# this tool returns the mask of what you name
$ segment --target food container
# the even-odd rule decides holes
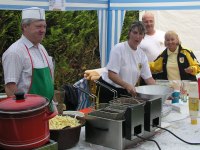
[[[58,144],[58,148],[59,150],[63,150],[68,149],[73,147],[78,143],[80,136],[81,128],[85,123],[85,119],[82,117],[77,116],[76,119],[78,119],[80,123],[80,125],[75,127],[69,127],[61,129],[50,129],[50,139],[51,139],[57,142]],[[72,117],[74,117],[73,115]]]
[[[48,120],[56,115],[57,115],[57,111],[51,112],[49,110],[49,103],[47,99],[38,95],[31,94],[17,93],[16,95],[11,97],[5,98],[6,99],[0,101],[0,149],[19,150],[27,150],[36,148],[41,146],[47,143],[49,140],[50,135],[49,128]]]
[[[167,87],[169,86],[161,85],[143,85],[145,86],[140,86],[136,87],[136,90],[137,96],[146,99],[144,98],[151,99],[160,98],[162,99],[162,103],[164,103],[167,98],[173,93],[173,88]]]
[[[0,93],[0,100],[4,100],[6,97],[7,99],[7,97],[6,93]]]
[[[77,111],[72,111],[68,110],[70,111],[63,111],[63,115],[68,115],[75,116],[84,117],[85,116],[83,112]]]

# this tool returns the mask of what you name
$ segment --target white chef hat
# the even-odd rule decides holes
[[[29,18],[34,19],[45,20],[45,10],[37,7],[30,7],[32,8],[23,9],[22,12],[22,19],[31,19]]]

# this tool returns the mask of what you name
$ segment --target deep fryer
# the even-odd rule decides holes
[[[91,143],[108,147],[115,149],[124,149],[139,142],[140,140],[137,135],[148,138],[155,134],[155,129],[152,125],[161,125],[161,104],[162,106],[161,98],[151,99],[143,99],[138,97],[136,98],[132,97],[126,98],[128,97],[123,97],[112,100],[107,107],[96,110],[86,115],[85,136],[85,140]]]

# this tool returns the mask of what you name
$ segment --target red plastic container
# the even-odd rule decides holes
[[[198,89],[199,99],[200,101],[200,78],[198,78]]]
[[[86,108],[79,110],[79,111],[85,114],[87,114],[93,111],[94,111],[94,109],[90,107],[87,108]]]

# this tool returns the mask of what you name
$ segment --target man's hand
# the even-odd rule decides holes
[[[5,85],[5,91],[8,97],[9,96],[13,96],[14,94],[17,90],[17,88],[16,83],[12,82],[8,83]]]

